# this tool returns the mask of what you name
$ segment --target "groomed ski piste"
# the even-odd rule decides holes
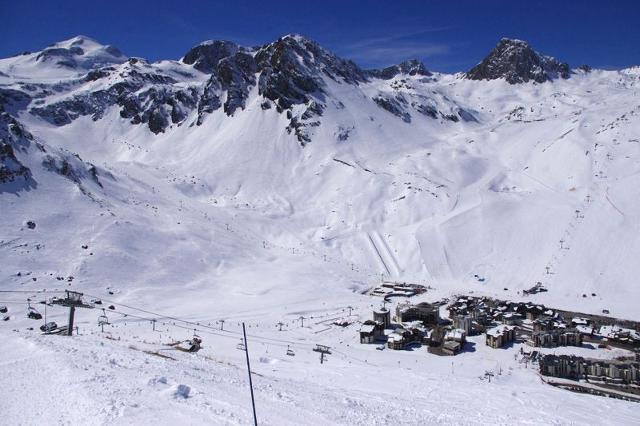
[[[253,420],[244,351],[237,349],[245,322],[259,424],[635,424],[640,422],[640,404],[568,391],[543,384],[536,367],[521,361],[518,344],[506,349],[490,349],[482,336],[470,337],[469,349],[454,357],[430,355],[425,347],[397,352],[359,343],[358,329],[382,300],[365,293],[384,279],[428,285],[432,289],[410,301],[435,301],[462,293],[528,301],[552,307],[639,321],[640,231],[640,109],[637,68],[619,71],[576,72],[570,79],[512,86],[504,81],[470,81],[459,75],[436,74],[430,79],[407,75],[350,86],[326,78],[327,106],[310,142],[303,146],[285,129],[290,122],[273,108],[264,110],[256,88],[248,95],[245,108],[228,117],[219,109],[198,125],[176,125],[159,134],[124,120],[113,106],[97,121],[85,115],[59,127],[24,110],[16,118],[50,156],[68,156],[97,167],[99,184],[89,178],[75,182],[42,166],[44,155],[33,146],[16,154],[37,183],[25,188],[7,187],[0,194],[0,305],[7,305],[9,320],[0,324],[0,413],[3,424],[250,424]],[[76,336],[42,335],[39,321],[26,318],[28,302],[44,315],[43,299],[63,296],[66,289],[84,293],[83,300],[101,299],[95,309],[76,309]],[[381,92],[430,97],[441,110],[457,104],[473,112],[478,122],[455,122],[414,116],[409,124],[370,101]],[[0,60],[0,83],[6,88],[49,80],[71,81],[72,76],[11,58]],[[164,61],[153,65],[185,85],[202,83],[206,77],[183,63]],[[583,348],[542,350],[611,359],[627,351]],[[195,353],[181,352],[168,344],[191,338],[195,333],[202,338],[202,349]],[[47,320],[66,325],[68,308],[48,305]],[[525,297],[521,292],[541,281],[549,291]],[[313,349],[318,343],[332,348],[324,364]],[[68,95],[62,90],[42,99],[45,104]],[[332,323],[342,318],[352,323],[345,328]],[[101,332],[102,307],[109,323]],[[349,128],[347,141],[335,136]]]

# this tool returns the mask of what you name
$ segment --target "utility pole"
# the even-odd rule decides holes
[[[249,378],[249,382],[251,394],[251,398],[252,406],[254,421],[254,425],[257,426],[257,419],[255,405],[253,388],[252,383],[252,378],[251,374],[249,357],[248,352],[248,348],[244,321],[242,324],[245,350],[246,359]]]

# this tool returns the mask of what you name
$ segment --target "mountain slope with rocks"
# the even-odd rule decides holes
[[[503,38],[491,52],[488,56],[466,74],[467,78],[474,80],[493,80],[503,78],[509,83],[514,84],[532,81],[543,83],[558,78],[566,79],[570,77],[571,71],[568,64],[560,62],[552,57],[541,54],[532,49],[528,43],[522,40]]]
[[[298,415],[312,415],[315,403],[287,391],[283,379],[301,393],[321,383],[313,395],[348,393],[343,399],[333,397],[329,414],[310,417],[309,423],[371,424],[385,414],[391,423],[415,414],[429,422],[464,421],[464,416],[443,417],[436,411],[406,409],[399,398],[390,398],[387,414],[373,408],[368,397],[384,399],[391,393],[372,391],[367,381],[325,376],[311,347],[320,342],[336,347],[335,368],[367,376],[370,362],[380,366],[380,381],[392,381],[396,366],[407,379],[416,374],[408,351],[403,366],[386,354],[357,346],[355,328],[335,328],[319,319],[288,337],[284,347],[295,339],[311,356],[280,357],[286,348],[272,346],[291,331],[275,331],[277,323],[356,308],[359,322],[369,318],[371,306],[381,303],[365,293],[382,280],[418,283],[431,287],[424,299],[432,301],[462,293],[484,295],[639,320],[637,309],[640,242],[640,130],[639,73],[637,68],[614,71],[577,69],[537,52],[526,42],[504,39],[482,62],[467,73],[442,74],[413,59],[379,70],[366,70],[300,35],[289,35],[262,46],[244,47],[229,41],[207,41],[187,50],[182,58],[155,62],[127,57],[117,49],[80,36],[38,51],[0,60],[0,288],[27,291],[72,289],[88,295],[218,327],[220,318],[236,334],[241,320],[253,324],[250,335],[265,337],[255,343],[261,406],[294,401]],[[138,394],[129,402],[122,387],[128,370],[144,362],[148,342],[160,340],[124,326],[149,324],[122,318],[111,331],[124,333],[112,361],[97,354],[119,386],[111,395],[118,405],[94,422],[136,422],[138,413],[155,407],[171,418],[183,408],[209,420],[216,412],[223,423],[246,423],[246,413],[235,415],[238,379],[235,371],[243,361],[234,349],[240,335],[208,336],[207,359],[184,361],[222,378],[210,383],[168,367],[173,361],[152,356],[170,378],[136,377]],[[80,355],[67,346],[10,333],[11,324],[29,325],[21,311],[0,332],[16,343],[9,362],[39,365],[43,357],[75,360],[69,368],[80,373],[100,346],[89,342]],[[545,385],[506,355],[495,355],[478,340],[483,369],[507,364],[514,371],[501,377],[540,408],[563,398],[564,393]],[[456,358],[456,377],[448,359],[438,363],[439,369],[415,382],[417,391],[448,379],[469,391],[477,409],[487,414],[486,386],[478,381],[473,353]],[[593,406],[593,396],[570,394],[564,424]],[[97,340],[96,309],[77,313],[79,324]],[[173,385],[196,383],[195,398],[175,399]],[[637,414],[617,400],[619,424],[636,420]],[[528,410],[520,404],[516,415],[490,417],[498,422],[522,421]],[[513,400],[512,386],[496,386],[495,395],[505,403]],[[213,407],[203,401],[219,384],[233,395],[219,394]],[[193,333],[189,330],[163,332],[163,340]],[[548,291],[527,295],[523,292],[538,284]],[[101,377],[86,378],[87,389],[95,389]],[[272,423],[287,423],[274,411],[267,415]],[[40,352],[30,359],[24,355],[32,343]],[[62,322],[66,311],[49,313]],[[453,402],[469,397],[453,391]],[[552,422],[554,413],[541,411],[543,418]]]

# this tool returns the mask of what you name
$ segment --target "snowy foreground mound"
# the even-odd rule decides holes
[[[0,334],[5,345],[0,410],[10,423],[141,424],[209,423],[244,424],[252,421],[243,352],[237,350],[241,320],[248,324],[259,418],[268,424],[507,423],[521,422],[630,424],[640,421],[638,404],[571,393],[542,384],[537,374],[514,359],[515,350],[491,350],[477,337],[474,350],[450,359],[431,355],[424,350],[392,352],[359,343],[356,324],[343,329],[330,324],[352,305],[354,318],[364,322],[381,300],[362,294],[382,279],[430,285],[424,300],[435,300],[461,292],[542,303],[553,307],[639,320],[640,232],[640,74],[637,69],[614,71],[576,69],[533,51],[525,42],[505,40],[470,74],[445,75],[429,71],[415,60],[381,70],[364,70],[298,35],[253,49],[211,40],[193,48],[179,61],[146,62],[82,36],[0,62],[0,290],[20,290],[26,293],[3,293],[0,304],[9,306],[10,321],[0,324]],[[26,330],[37,323],[25,318],[25,299],[44,300],[41,290],[76,290],[115,306],[103,335],[96,325],[99,310],[79,310],[76,315],[81,335],[67,339]],[[124,304],[218,328],[223,318],[225,332],[204,335],[203,350],[195,354],[164,352],[162,343],[191,336],[194,327],[176,328],[170,320],[153,330],[147,314],[125,309]],[[312,349],[317,342],[336,348],[322,366]],[[66,309],[50,307],[49,317],[64,324]],[[540,282],[549,291],[527,296],[521,292]],[[478,379],[488,370],[499,371],[491,382]],[[287,344],[294,348],[296,357],[285,356]]]

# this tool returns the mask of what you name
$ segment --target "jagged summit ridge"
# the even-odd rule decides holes
[[[202,125],[210,115],[220,112],[229,117],[245,110],[252,97],[257,97],[257,105],[264,111],[271,109],[286,116],[286,131],[294,134],[302,145],[311,141],[314,133],[323,123],[327,108],[344,109],[343,96],[361,96],[376,109],[386,111],[406,123],[427,120],[471,123],[481,121],[476,107],[459,103],[442,90],[432,90],[425,88],[448,76],[432,73],[419,59],[410,59],[382,69],[365,70],[352,61],[340,57],[311,39],[298,34],[289,34],[262,46],[245,47],[231,41],[221,40],[204,41],[189,49],[180,60],[152,62],[137,58],[128,58],[114,47],[103,45],[88,37],[79,36],[53,44],[42,51],[0,60],[0,79],[9,83],[0,85],[0,104],[14,115],[26,111],[56,126],[64,126],[86,115],[98,122],[115,109],[121,118],[134,125],[145,124],[153,134],[163,133],[172,127]],[[465,75],[471,80],[504,79],[512,84],[530,81],[543,82],[559,77],[568,78],[569,66],[537,52],[525,41],[504,38],[489,56]],[[344,139],[344,130],[353,126],[344,125],[334,133]]]
[[[490,54],[477,65],[467,72],[466,77],[473,80],[493,80],[503,78],[511,84],[515,84],[533,81],[540,83],[558,78],[570,78],[570,69],[568,64],[559,62],[555,58],[538,53],[525,41],[516,39],[502,38]]]
[[[419,59],[411,59],[379,70],[375,69],[369,71],[371,76],[387,80],[393,78],[398,75],[403,74],[411,76],[424,76],[428,77],[433,75]]]

